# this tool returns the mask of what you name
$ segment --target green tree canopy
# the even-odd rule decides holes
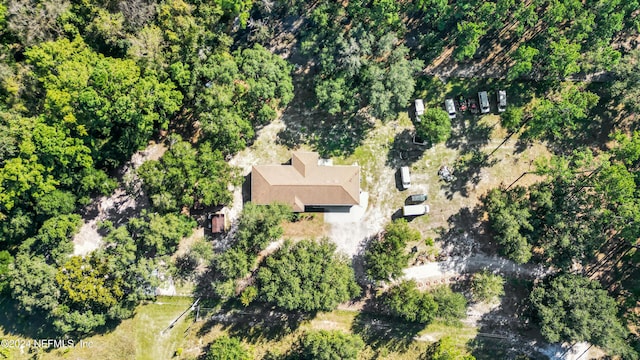
[[[400,277],[404,268],[407,267],[407,263],[410,256],[405,248],[409,242],[419,241],[421,236],[419,231],[410,227],[405,219],[400,219],[386,225],[384,234],[380,239],[376,239],[372,241],[365,253],[365,263],[367,275],[375,280],[387,280]]]
[[[485,302],[489,302],[489,303],[498,301],[500,297],[504,295],[504,279],[502,276],[485,271],[474,274],[472,281],[472,289],[473,299],[476,301]]]
[[[291,208],[283,204],[274,203],[267,205],[258,205],[249,202],[245,204],[238,222],[238,228],[236,232],[236,247],[247,254],[256,254],[262,250],[270,243],[282,237],[283,231],[281,224],[284,220],[290,220],[293,214]]]
[[[183,207],[222,205],[228,204],[232,199],[232,195],[228,188],[230,184],[239,185],[240,179],[235,169],[225,162],[222,153],[217,150],[212,150],[211,145],[206,142],[196,149],[189,143],[181,140],[179,136],[171,137],[169,148],[160,160],[151,160],[142,164],[137,171],[141,179],[155,209],[162,212],[176,211]]]
[[[266,259],[264,265],[259,269],[256,277],[259,291],[259,299],[290,311],[300,311],[310,313],[321,311],[330,311],[336,308],[338,304],[347,301],[360,293],[360,289],[355,280],[354,273],[347,260],[342,256],[335,254],[336,246],[326,239],[320,241],[303,240],[294,244],[288,241],[277,251]]]
[[[170,81],[160,82],[155,76],[143,75],[133,61],[105,57],[92,50],[78,37],[71,41],[64,39],[53,42],[42,43],[26,51],[25,55],[33,70],[32,75],[41,84],[44,95],[42,99],[35,97],[31,101],[42,102],[46,122],[70,134],[75,138],[81,138],[92,151],[92,156],[99,164],[115,166],[127,159],[137,150],[146,144],[155,129],[167,127],[170,116],[178,110],[181,104],[182,96]]]
[[[624,358],[637,359],[639,354],[634,354],[625,340],[627,332],[617,317],[617,304],[598,283],[580,275],[564,274],[551,278],[535,287],[529,296],[540,322],[542,335],[550,342],[559,342],[566,341],[573,342],[586,341],[613,351],[624,356]]]
[[[388,307],[392,314],[408,322],[423,324],[428,324],[436,317],[438,310],[438,306],[432,294],[427,292],[421,292],[417,289],[415,281],[404,281],[390,288],[384,296],[383,301]]]
[[[425,110],[424,116],[421,116],[421,121],[415,124],[417,135],[431,144],[435,144],[444,142],[451,136],[451,121],[448,115],[444,110],[437,108],[430,108]]]
[[[252,358],[250,353],[238,339],[225,336],[221,336],[213,341],[209,346],[205,359],[208,360],[251,360]]]
[[[360,351],[364,348],[364,342],[359,336],[355,335],[347,334],[341,331],[329,331],[322,330],[306,332],[300,340],[300,349],[298,355],[300,359],[319,360],[356,360]]]

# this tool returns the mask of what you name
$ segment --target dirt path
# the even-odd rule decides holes
[[[465,256],[453,256],[443,261],[433,262],[423,265],[406,268],[404,272],[405,279],[412,279],[417,281],[422,284],[428,285],[432,283],[440,282],[444,279],[454,279],[460,277],[461,275],[485,270],[512,277],[541,278],[548,274],[550,271],[541,266],[537,266],[528,264],[522,265],[517,264],[507,259],[495,256],[489,256],[480,252],[478,252]]]
[[[140,165],[146,161],[159,159],[166,151],[166,147],[162,144],[154,144],[149,145],[145,150],[136,152],[128,163],[124,165],[120,172],[121,173],[120,180],[125,179],[132,179],[132,185],[128,192],[123,184],[115,190],[110,197],[103,196],[97,199],[85,209],[85,214],[83,218],[84,223],[77,234],[73,237],[74,251],[74,255],[85,255],[93,251],[99,247],[102,241],[102,236],[98,231],[97,223],[101,221],[108,220],[117,226],[121,224],[130,218],[139,215],[141,210],[149,206],[148,200],[141,188],[140,184],[136,182],[135,171]]]

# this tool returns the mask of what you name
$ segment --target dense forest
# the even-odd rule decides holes
[[[83,336],[106,331],[133,315],[140,302],[154,298],[160,272],[189,278],[199,263],[208,269],[196,295],[247,307],[254,303],[306,316],[333,309],[373,288],[388,290],[375,295],[383,315],[410,324],[429,324],[435,319],[454,323],[464,316],[467,298],[445,286],[424,293],[413,282],[400,280],[409,259],[408,244],[421,240],[421,234],[402,219],[387,223],[384,236],[370,244],[363,254],[367,284],[357,281],[350,261],[336,252],[336,246],[326,239],[288,242],[264,261],[258,254],[283,235],[280,223],[299,220],[286,206],[245,204],[229,246],[215,254],[207,245],[183,258],[171,259],[181,239],[191,235],[199,212],[233,203],[232,188],[243,185],[242,173],[228,161],[255,141],[258,131],[279,117],[294,101],[301,112],[318,112],[324,121],[294,130],[280,141],[294,148],[304,144],[325,156],[350,156],[377,122],[388,123],[405,113],[425,83],[440,76],[431,66],[449,61],[462,71],[480,64],[482,71],[466,76],[494,79],[519,92],[500,119],[501,126],[525,146],[541,142],[553,155],[535,161],[533,173],[543,179],[532,184],[496,187],[485,194],[476,209],[484,228],[498,245],[498,254],[519,264],[541,264],[553,270],[553,275],[531,285],[527,301],[531,316],[547,342],[587,341],[622,359],[640,358],[639,310],[640,292],[640,129],[638,125],[640,82],[640,2],[636,0],[457,0],[353,0],[349,1],[253,0],[0,0],[0,291],[25,321],[41,320],[43,334]],[[98,199],[120,188],[148,197],[149,208],[122,223],[100,222],[101,248],[85,256],[75,256],[72,240]],[[366,342],[358,336],[325,330],[306,333],[292,351],[302,358],[321,358],[318,354],[355,359]],[[433,102],[415,131],[432,145],[450,140],[452,120]],[[146,161],[129,177],[121,176],[132,156],[152,142],[164,144],[166,151],[159,159]],[[472,301],[484,301],[500,295],[501,279],[479,273]],[[429,349],[429,359],[469,359],[473,357],[444,338]],[[237,340],[223,337],[209,348],[211,352],[238,351],[238,358],[250,358]],[[489,155],[477,153],[480,164],[488,161]]]

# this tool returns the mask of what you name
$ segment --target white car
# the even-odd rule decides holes
[[[497,96],[498,112],[504,112],[506,109],[507,104],[506,99],[506,91],[502,90],[501,90],[497,92]]]
[[[453,99],[446,99],[445,102],[445,108],[450,118],[450,119],[454,119],[456,116],[456,111]]]

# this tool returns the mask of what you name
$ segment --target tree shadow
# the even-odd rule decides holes
[[[490,238],[484,229],[484,224],[480,221],[483,212],[478,206],[471,209],[468,207],[463,207],[457,213],[452,215],[447,219],[448,229],[440,228],[438,239],[441,243],[441,255],[453,257],[467,255],[476,252],[482,245],[487,243]],[[483,252],[492,253],[496,251],[493,249],[486,249],[482,248]]]
[[[469,197],[470,195],[469,186],[475,188],[481,180],[481,171],[486,167],[490,167],[496,164],[498,160],[494,158],[490,158],[487,154],[479,150],[474,150],[461,155],[456,161],[453,167],[454,180],[446,182],[441,186],[448,200],[452,200],[455,194],[458,193],[462,196]]]
[[[276,135],[276,142],[289,148],[296,148],[303,144],[308,144],[323,157],[340,156],[349,156],[360,145],[368,133],[374,126],[374,122],[362,111],[332,115],[318,108],[315,101],[313,78],[313,70],[305,73],[299,70],[294,78],[294,85],[295,91],[293,100],[284,111],[281,117],[286,126]]]
[[[48,318],[46,313],[39,313],[31,315],[25,314],[25,312],[19,309],[18,302],[7,295],[0,297],[0,330],[5,336],[16,335],[31,339],[40,339],[55,338],[59,337]]]
[[[478,321],[478,335],[467,343],[472,354],[477,360],[511,359],[525,358],[535,360],[549,359],[546,355],[539,352],[538,348],[546,345],[537,326],[532,323],[530,306],[527,298],[533,286],[533,281],[518,279],[508,279],[505,283],[505,294],[500,300],[500,304],[491,310],[483,314]]]
[[[370,295],[362,310],[355,318],[351,329],[354,334],[360,335],[365,342],[374,349],[385,348],[389,350],[401,352],[406,351],[413,341],[417,334],[426,327],[422,324],[414,324],[401,321],[389,315],[385,307],[379,299]]]
[[[456,121],[450,137],[445,144],[448,148],[460,150],[461,153],[465,154],[473,151],[477,151],[489,143],[490,138],[493,127],[479,121],[479,117],[474,115],[462,117]]]
[[[393,168],[399,168],[403,166],[410,166],[422,157],[424,153],[430,146],[414,144],[413,141],[414,132],[408,129],[406,129],[396,135],[387,156],[386,165]],[[399,182],[399,175],[396,173],[396,186],[401,190],[401,182]]]

